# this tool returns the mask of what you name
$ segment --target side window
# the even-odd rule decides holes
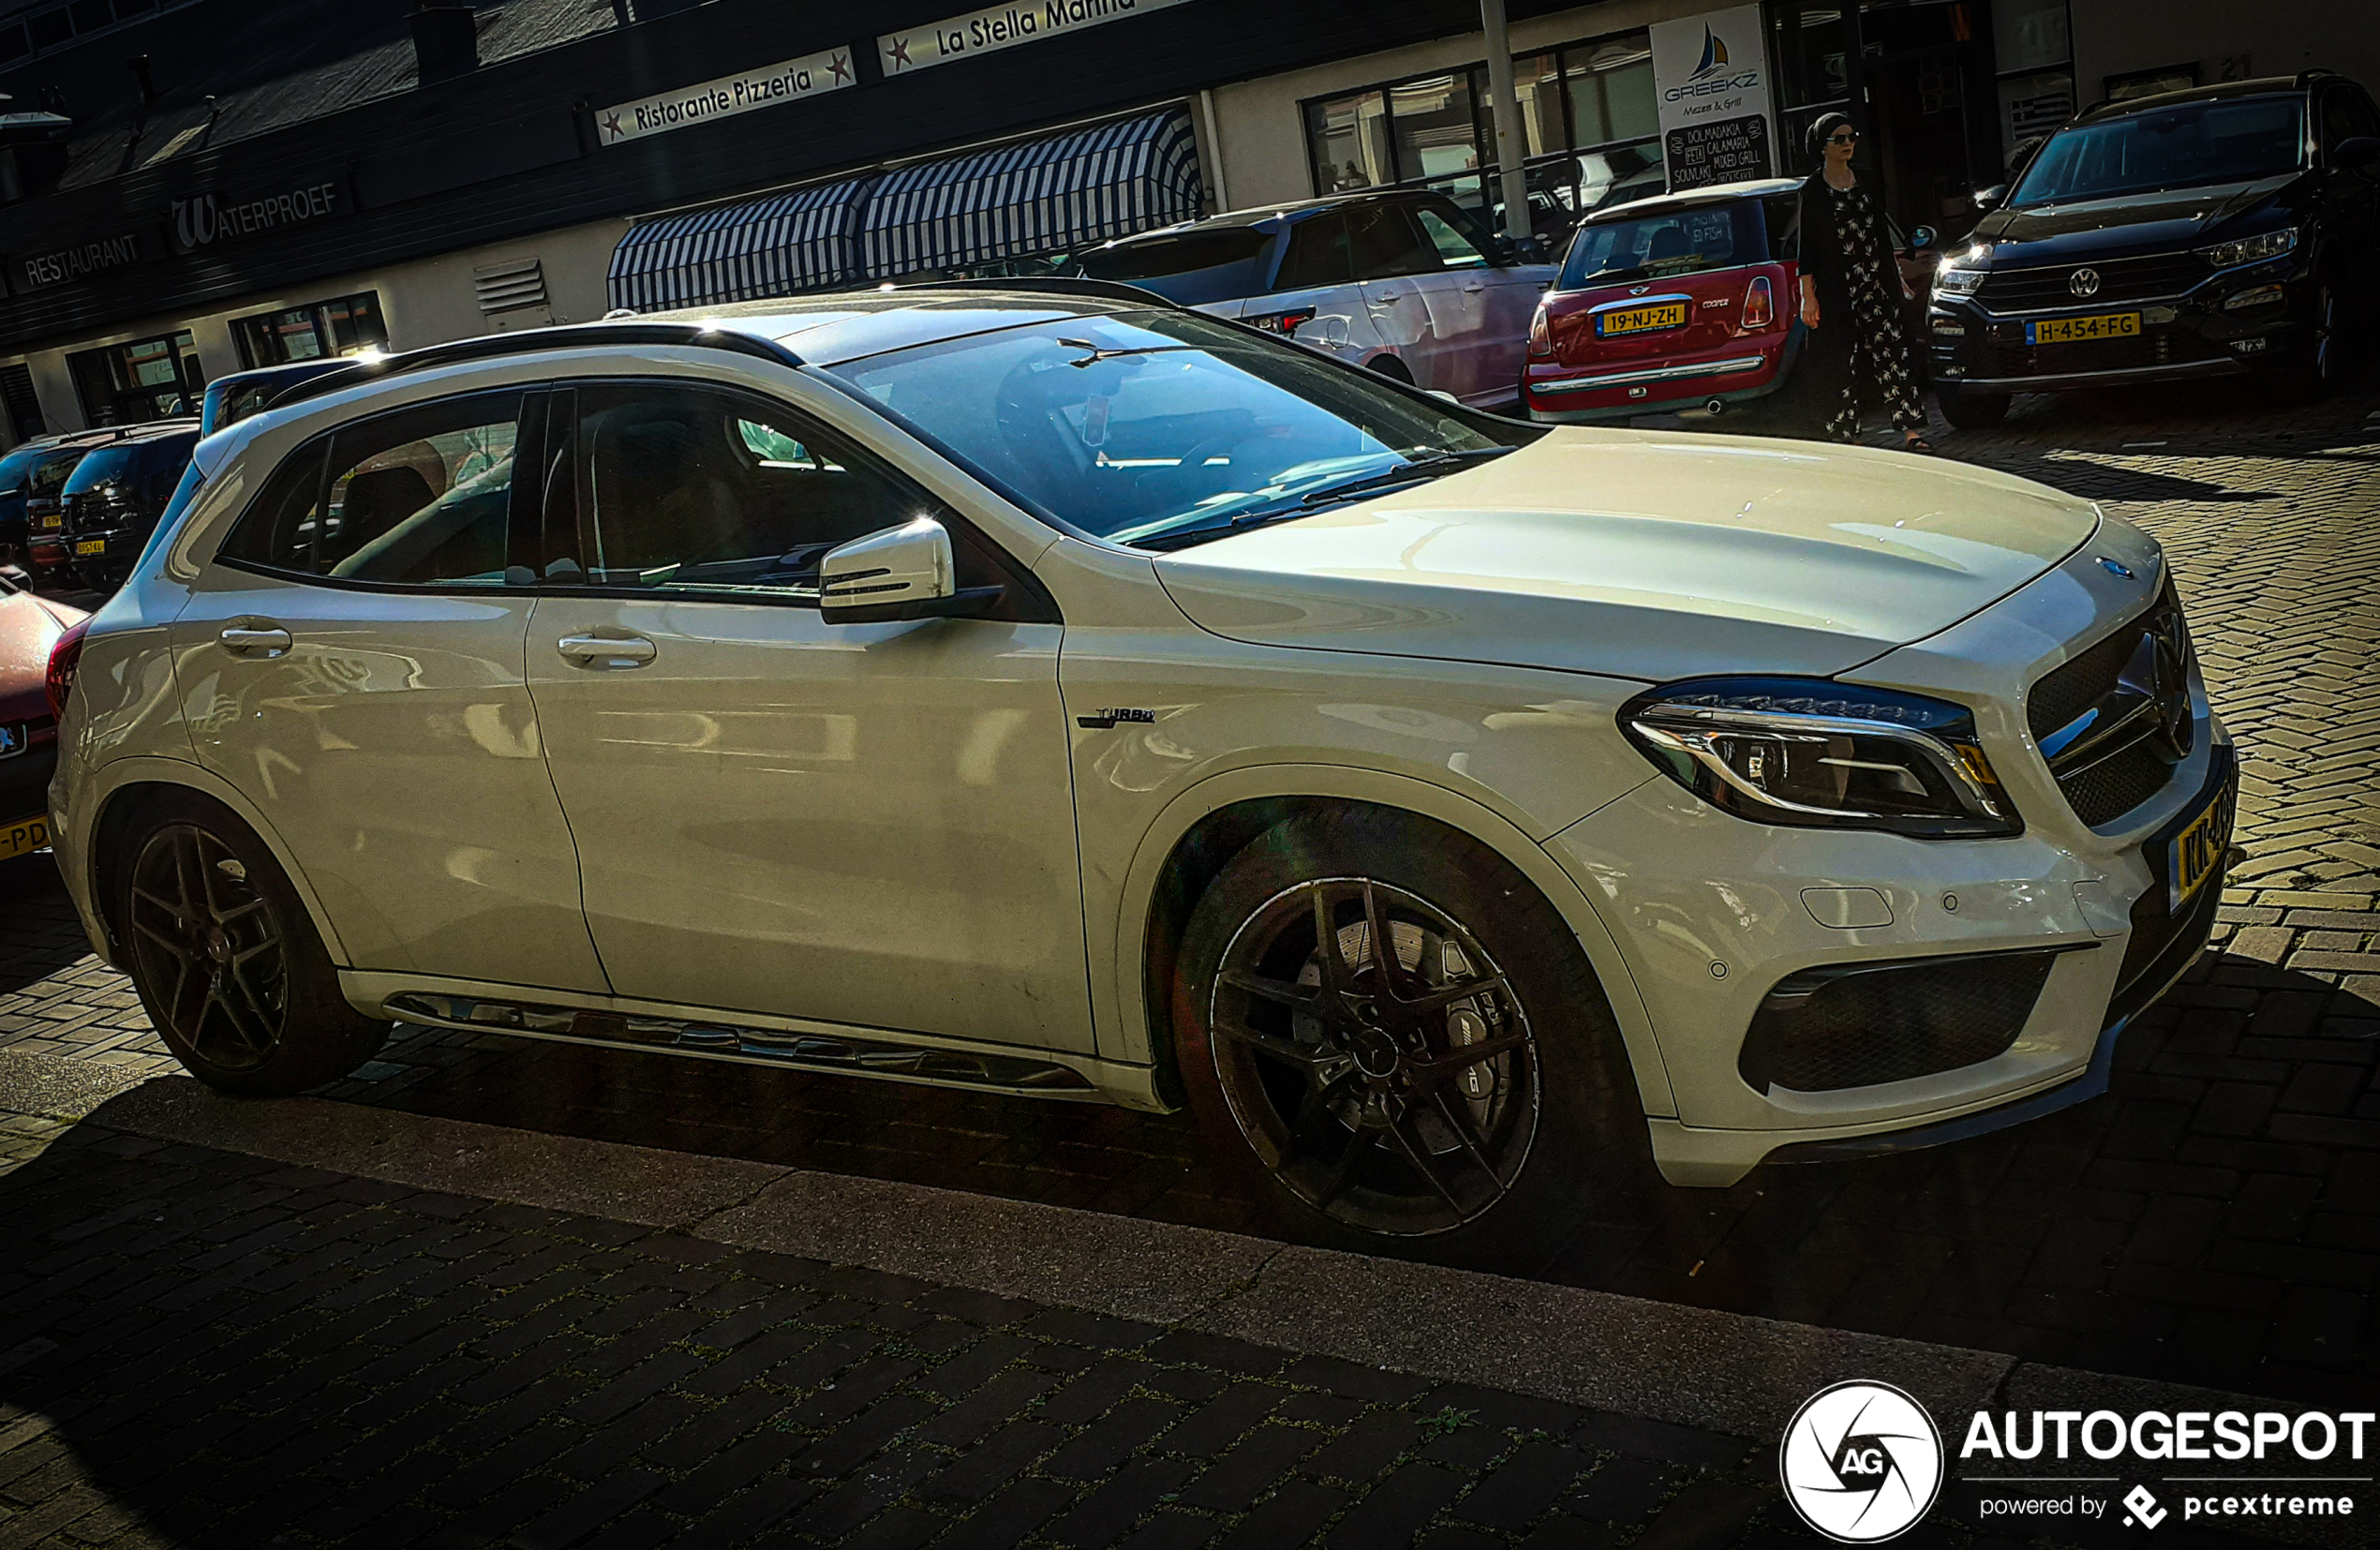
[[[1349,252],[1348,224],[1344,214],[1332,213],[1313,217],[1291,227],[1287,252],[1274,286],[1278,291],[1347,283],[1355,277]]]
[[[1799,227],[1799,199],[1791,195],[1765,199],[1760,202],[1765,220],[1766,247],[1771,259],[1777,261],[1794,261],[1798,260]]]
[[[931,501],[834,446],[832,439],[786,410],[720,390],[665,384],[604,383],[579,387],[577,440],[582,460],[582,556],[587,582],[599,587],[776,593],[814,601],[818,562],[830,548],[931,511]]]
[[[1463,270],[1485,268],[1491,264],[1489,259],[1469,237],[1434,211],[1424,208],[1416,212],[1421,228],[1436,250],[1440,267],[1447,270]]]
[[[1384,203],[1353,211],[1349,217],[1352,230],[1352,250],[1358,279],[1372,279],[1435,272],[1442,268],[1437,251],[1423,235],[1408,206]]]
[[[359,422],[304,448],[278,469],[224,544],[224,556],[280,571],[334,579],[431,587],[497,586],[503,583],[517,425],[524,395],[503,392],[421,406]]]

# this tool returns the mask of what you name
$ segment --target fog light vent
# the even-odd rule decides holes
[[[2010,1049],[2029,1018],[2059,952],[2096,947],[2089,942],[2063,948],[1852,964],[1807,970],[1781,980],[1761,1003],[1739,1055],[1739,1070],[1747,1083],[1763,1094],[1778,1086],[1799,1092],[1823,1092],[1875,1085],[1949,1071],[1996,1057]]]

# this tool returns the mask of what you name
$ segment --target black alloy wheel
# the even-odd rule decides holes
[[[163,825],[149,835],[133,865],[126,921],[144,982],[156,987],[164,1022],[180,1043],[223,1072],[250,1072],[267,1062],[281,1043],[288,1013],[288,988],[282,928],[270,901],[250,882],[245,861],[221,839],[193,822]]]
[[[1540,1116],[1537,1040],[1509,979],[1473,933],[1443,908],[1373,877],[1335,877],[1300,884],[1277,895],[1243,923],[1226,950],[1208,1021],[1216,1076],[1233,1117],[1259,1160],[1307,1206],[1351,1228],[1400,1237],[1442,1232],[1472,1221],[1501,1201],[1519,1178],[1537,1137]]]
[[[1268,1231],[1299,1240],[1527,1274],[1547,1264],[1574,1230],[1582,1203],[1602,1203],[1652,1176],[1644,1102],[1610,1006],[1570,925],[1495,847],[1432,819],[1366,803],[1316,805],[1280,820],[1240,846],[1206,884],[1188,917],[1170,971],[1168,1032],[1206,1166],[1248,1200]]]
[[[138,807],[103,847],[100,863],[111,938],[163,1041],[191,1073],[218,1089],[260,1096],[300,1093],[342,1077],[379,1052],[390,1023],[364,1016],[345,1000],[335,967],[304,903],[270,849],[226,807],[192,791],[127,796]]]

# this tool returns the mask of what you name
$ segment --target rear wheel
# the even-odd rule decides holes
[[[2003,423],[2010,406],[2010,397],[2007,394],[1977,393],[1955,386],[1943,385],[1937,392],[1938,404],[1945,419],[1954,426],[1964,429],[1987,428]]]
[[[1414,384],[1415,380],[1410,370],[1401,359],[1391,354],[1383,353],[1367,363],[1368,368],[1380,375],[1409,385]]]
[[[1198,903],[1184,937],[1174,991],[1174,1026],[1184,1085],[1212,1157],[1246,1181],[1276,1221],[1295,1235],[1361,1247],[1394,1239],[1429,1257],[1531,1269],[1558,1250],[1584,1184],[1614,1182],[1646,1148],[1644,1112],[1600,989],[1567,926],[1525,880],[1489,847],[1437,824],[1379,809],[1358,809],[1295,817],[1264,833],[1228,862]]]
[[[336,973],[293,888],[268,849],[227,808],[194,794],[178,794],[155,801],[133,825],[112,855],[112,921],[141,1003],[167,1045],[192,1074],[220,1090],[265,1096],[301,1092],[342,1077],[379,1051],[390,1026],[356,1013],[339,992]]]

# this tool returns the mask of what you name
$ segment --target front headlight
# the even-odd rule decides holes
[[[1657,688],[1629,702],[1618,714],[1623,733],[1663,772],[1712,805],[1747,820],[1792,826],[1882,829],[1924,838],[1971,838],[2018,834],[2023,826],[1981,749],[1971,713],[1962,706],[1913,694],[1810,679],[1745,678],[1688,680]]]
[[[1987,271],[1945,265],[1937,269],[1934,278],[1934,290],[1937,294],[1955,296],[1971,295],[1979,289],[1987,275]]]
[[[2298,232],[2295,228],[2283,228],[2261,235],[2226,242],[2197,249],[2198,254],[2216,268],[2221,269],[2279,257],[2292,251],[2297,244]]]

